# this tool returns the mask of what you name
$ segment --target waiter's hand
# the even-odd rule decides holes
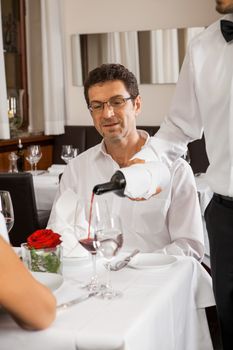
[[[145,160],[139,158],[135,158],[133,159],[128,161],[126,165],[126,166],[130,166],[136,164],[144,164],[145,162]],[[148,199],[143,198],[129,198],[130,200],[135,201],[144,201]],[[155,190],[154,194],[150,197],[150,198],[155,195],[161,192],[161,188],[159,187],[158,186]]]

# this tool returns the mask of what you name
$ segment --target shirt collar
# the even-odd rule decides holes
[[[143,137],[145,140],[145,142],[144,147],[147,144],[150,138],[149,134],[144,130],[138,129],[137,130],[141,137]],[[99,145],[100,145],[99,152],[103,154],[104,155],[109,157],[109,154],[107,153],[104,141],[104,138]]]

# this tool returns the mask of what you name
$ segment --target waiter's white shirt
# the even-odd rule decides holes
[[[151,142],[152,147],[157,157],[167,162],[172,161],[185,152],[187,143],[201,137],[204,129],[205,136],[206,147],[210,165],[208,169],[206,178],[210,187],[213,191],[223,195],[233,196],[233,42],[227,43],[222,35],[220,28],[220,19],[192,40],[183,64],[176,90],[170,111],[158,132]],[[224,16],[224,19],[233,21],[233,14]]]
[[[171,181],[165,190],[145,201],[133,201],[126,197],[122,198],[111,192],[104,194],[110,208],[115,214],[119,214],[122,220],[124,239],[124,243],[123,250],[127,251],[136,248],[140,248],[141,252],[149,252],[162,251],[166,254],[185,255],[192,255],[198,259],[202,259],[204,252],[204,242],[201,216],[194,177],[191,168],[183,159],[176,160],[171,168]],[[63,243],[66,247],[67,234],[62,217],[58,217],[56,209],[57,202],[67,190],[71,190],[76,193],[78,197],[91,198],[92,190],[95,185],[109,181],[113,174],[119,169],[119,165],[114,161],[110,155],[106,153],[104,142],[87,150],[68,163],[65,171],[62,176],[58,193],[54,203],[48,225],[48,227],[63,235]],[[73,234],[70,230],[68,234]]]

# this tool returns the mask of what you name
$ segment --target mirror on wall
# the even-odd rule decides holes
[[[137,79],[140,84],[157,84],[176,83],[189,41],[196,35],[204,29],[203,27],[194,28],[172,29],[166,29],[146,31],[113,32],[107,33],[81,34],[75,34],[71,36],[72,64],[72,77],[73,85],[78,86],[82,86],[88,72],[103,63],[121,63],[134,73]]]

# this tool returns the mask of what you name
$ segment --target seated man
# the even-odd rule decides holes
[[[135,76],[120,64],[104,64],[90,72],[84,86],[85,98],[93,120],[94,126],[103,138],[102,142],[84,152],[69,162],[61,179],[59,190],[52,209],[48,227],[63,235],[65,252],[68,245],[69,235],[72,235],[72,226],[67,234],[64,217],[62,219],[62,210],[58,216],[57,205],[62,203],[61,199],[70,189],[80,197],[91,197],[93,187],[97,184],[109,181],[111,177],[119,168],[127,166],[129,161],[150,139],[148,134],[144,131],[136,129],[136,119],[141,110],[141,98],[139,94],[138,86]],[[169,185],[161,192],[144,201],[133,201],[126,197],[122,198],[111,192],[104,194],[111,210],[120,215],[123,226],[124,241],[123,250],[127,251],[139,247],[141,252],[162,252],[166,254],[183,255],[190,255],[200,260],[203,258],[204,251],[202,223],[195,182],[191,168],[185,160],[179,158],[171,167],[171,180]]]
[[[20,260],[8,243],[0,236],[0,279],[1,283],[0,290],[0,308],[2,307],[9,312],[19,325],[24,328],[37,330],[47,328],[54,319],[56,312],[56,302],[55,298],[49,290],[43,285],[36,281]]]

